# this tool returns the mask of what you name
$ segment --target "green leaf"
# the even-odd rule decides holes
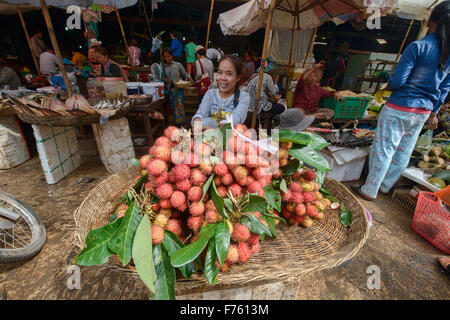
[[[280,142],[291,142],[302,145],[306,145],[310,144],[312,140],[311,136],[307,134],[304,132],[300,132],[287,129],[280,129],[278,138]]]
[[[228,253],[230,242],[230,232],[227,221],[222,221],[216,224],[215,243],[216,254],[220,265],[222,266],[225,260]]]
[[[279,220],[284,222],[285,224],[286,222],[286,221],[283,217],[279,216],[276,216],[267,211],[263,212],[260,213],[265,216],[270,217],[275,220]]]
[[[336,198],[330,195],[325,195],[324,197],[329,199],[334,202],[338,202],[340,201]]]
[[[205,265],[204,270],[205,276],[208,281],[208,283],[213,284],[217,283],[216,282],[216,278],[219,272],[219,270],[216,264],[215,263],[217,257],[216,254],[216,247],[214,238],[211,238],[208,247],[205,259]]]
[[[132,255],[135,266],[138,273],[145,285],[149,288],[151,292],[155,293],[156,289],[154,283],[157,277],[154,264],[153,265],[152,248],[151,227],[151,223],[147,214],[141,220],[138,227],[134,238],[132,250]]]
[[[283,175],[285,176],[289,176],[296,172],[298,169],[300,165],[300,164],[299,160],[295,159],[293,160],[291,160],[286,166],[282,168]]]
[[[268,206],[268,204],[265,198],[263,197],[253,195],[249,195],[249,202],[243,209],[244,212],[260,212],[265,210]]]
[[[227,131],[231,133],[232,128],[230,123],[228,123],[226,124],[220,128],[220,131],[222,135],[223,141],[222,140],[223,146],[223,150],[224,152],[227,148],[227,139],[228,141]]]
[[[224,199],[219,195],[216,187],[214,181],[213,181],[211,185],[211,198],[216,208],[220,214],[223,218],[228,218],[228,216],[224,208]]]
[[[272,217],[265,215],[261,215],[261,218],[267,222],[269,227],[268,227],[270,231],[274,237],[277,237],[277,235],[275,223],[274,219]]]
[[[227,209],[231,212],[233,209],[233,204],[231,200],[232,199],[226,198],[224,200],[224,204]]]
[[[122,222],[108,243],[108,248],[119,256],[121,262],[125,265],[129,263],[131,259],[132,253],[132,248],[133,240],[135,236],[136,230],[142,218],[139,214],[140,209],[135,201],[127,210],[125,214],[122,219]]]
[[[251,232],[261,235],[266,235],[272,238],[272,234],[269,228],[268,228],[257,218],[252,214],[251,214],[247,216],[243,216],[240,221],[240,222],[248,227]]]
[[[174,254],[179,250],[185,246],[177,236],[173,233],[167,230],[165,230],[165,236],[163,240],[163,244],[165,248],[168,252],[170,257]],[[179,268],[185,278],[190,278],[193,273],[196,272],[197,268],[196,268],[194,263],[190,263],[180,267]]]
[[[314,133],[308,132],[302,132],[305,134],[311,137],[311,142],[309,143],[309,147],[310,145],[312,149],[317,151],[322,149],[329,145],[329,143],[323,138],[319,135]]]
[[[175,300],[175,291],[176,273],[174,268],[171,264],[169,255],[165,248],[160,244],[154,247],[153,255],[154,257],[154,261],[157,278],[155,284],[156,289],[156,293],[152,295],[152,299],[157,300]]]
[[[285,193],[287,193],[287,185],[285,180],[283,178],[280,184],[280,190],[284,192]]]
[[[147,174],[138,179],[138,180],[132,189],[134,189],[139,195],[141,188],[147,180],[148,176],[148,174]],[[126,191],[128,192],[119,200],[119,202],[126,201],[127,201],[129,205],[133,200],[132,193],[131,195],[130,191]]]
[[[270,186],[267,186],[265,189],[265,197],[268,203],[269,207],[274,209],[279,212],[281,211],[281,196],[280,192],[274,189]]]
[[[322,186],[324,182],[325,178],[326,172],[322,170],[317,170],[316,173],[316,181],[318,182],[319,186]]]
[[[139,167],[140,164],[138,159],[134,158],[131,158],[128,160],[130,165],[134,166]]]
[[[190,263],[196,259],[201,253],[206,246],[208,242],[214,235],[216,231],[216,224],[209,224],[202,228],[199,234],[198,240],[192,243],[187,246],[182,248],[172,255],[171,259],[173,267],[179,267]]]
[[[86,246],[75,259],[75,264],[83,266],[90,266],[94,265],[103,264],[107,262],[109,256],[113,253],[108,247],[108,243],[121,223],[123,218],[119,218],[114,222],[106,225],[102,227],[90,230],[87,235],[85,240]]]
[[[213,181],[215,175],[213,172],[206,182],[203,187],[203,193],[202,197],[200,201],[204,201],[203,200],[210,187],[212,181]]]
[[[322,187],[318,190],[325,195],[331,195],[331,193]]]
[[[343,225],[347,227],[348,226],[351,224],[352,218],[352,213],[346,209],[346,208],[342,202],[340,209],[341,211],[340,220]]]
[[[117,212],[114,212],[114,213],[110,218],[109,220],[110,222],[114,222],[117,218]]]
[[[304,147],[299,147],[298,145],[294,145],[289,151],[289,155],[297,159],[314,167],[319,170],[327,171],[331,171],[328,163],[326,159],[321,155],[314,150],[310,146]]]

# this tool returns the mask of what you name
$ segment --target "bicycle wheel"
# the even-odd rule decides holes
[[[42,221],[34,212],[30,207],[2,190],[0,190],[0,207],[17,214],[20,217],[15,221],[0,214],[0,263],[5,262],[12,262],[24,260],[30,258],[39,252],[42,248],[46,240],[46,230]]]

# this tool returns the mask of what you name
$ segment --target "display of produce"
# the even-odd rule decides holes
[[[154,299],[175,299],[175,268],[179,270],[184,277],[189,278],[196,272],[202,272],[209,283],[214,284],[219,272],[227,272],[233,265],[247,263],[260,249],[260,241],[277,236],[276,226],[280,221],[287,222],[281,215],[295,204],[294,213],[305,220],[299,226],[309,227],[313,221],[309,218],[320,219],[326,208],[340,209],[342,225],[347,226],[351,224],[351,213],[325,190],[320,188],[326,171],[330,169],[328,163],[317,151],[327,146],[326,140],[312,133],[280,130],[278,135],[270,140],[256,140],[256,132],[249,130],[242,124],[232,129],[228,123],[219,130],[208,130],[193,139],[191,132],[182,128],[168,127],[146,154],[136,161],[140,173],[134,179],[134,186],[119,201],[108,225],[89,231],[85,240],[86,246],[75,259],[76,264],[86,266],[106,263],[112,254],[123,266],[133,267],[150,290]],[[291,216],[288,221],[295,225],[300,224]],[[308,169],[305,165],[316,168],[316,170]]]

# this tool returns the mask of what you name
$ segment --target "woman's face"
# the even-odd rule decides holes
[[[173,56],[166,52],[164,54],[164,59],[167,64],[171,64],[173,59]]]
[[[105,56],[100,53],[96,52],[95,55],[97,61],[102,64],[106,64],[108,60],[108,56]]]
[[[237,72],[232,62],[228,59],[222,61],[219,65],[218,69],[217,78],[218,85],[221,92],[228,93],[234,91],[237,85],[240,80],[240,76],[237,75]]]
[[[247,53],[245,53],[244,57],[245,61],[252,61],[252,57]]]

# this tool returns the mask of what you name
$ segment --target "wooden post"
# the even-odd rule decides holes
[[[295,30],[295,26],[297,22],[297,16],[295,13],[294,17],[292,29],[291,38],[290,48],[289,61],[287,71],[286,91],[286,95],[287,94],[289,85],[290,76],[289,76],[291,68],[292,59],[293,49],[294,40]]]
[[[128,45],[126,37],[123,26],[122,21],[120,16],[119,11],[116,7],[115,9],[116,15],[118,20],[121,32],[124,42],[126,53],[127,57],[129,53],[128,49]],[[134,74],[135,74],[135,67],[132,62],[131,68]],[[131,78],[135,78],[134,76]]]
[[[416,19],[412,19],[406,34],[405,35],[395,61],[393,66],[390,72],[389,77],[391,76],[398,62],[401,53],[407,38],[409,34],[413,24],[415,20]]]
[[[306,53],[303,63],[302,68],[304,68],[306,63],[306,61],[309,55],[310,51],[312,47],[313,41],[315,38],[317,30],[317,28],[315,28],[310,40],[307,53]]]
[[[207,34],[205,48],[205,54],[208,48],[209,40],[209,39],[211,23],[213,10],[214,4],[214,0],[211,0],[210,11],[208,25],[207,30]]]
[[[273,14],[274,9],[277,1],[276,0],[272,0],[269,12],[268,18],[265,29],[265,34],[263,47],[262,58],[261,62],[257,89],[256,100],[253,112],[251,128],[255,129],[259,102],[261,93],[263,77],[264,75],[264,64],[267,57],[268,38],[272,20]]]
[[[62,61],[62,57],[54,31],[52,23],[47,6],[45,0],[40,0],[42,10],[46,24],[48,30],[52,45],[58,60],[58,64],[63,76],[64,81],[69,96],[72,96],[72,88],[66,72],[65,67]]]
[[[31,42],[26,26],[22,13],[22,12],[19,5],[17,5],[17,11],[23,28],[30,50],[35,67],[37,71],[38,75],[40,75],[40,72],[39,65],[35,56],[35,54],[33,51],[32,43]]]

